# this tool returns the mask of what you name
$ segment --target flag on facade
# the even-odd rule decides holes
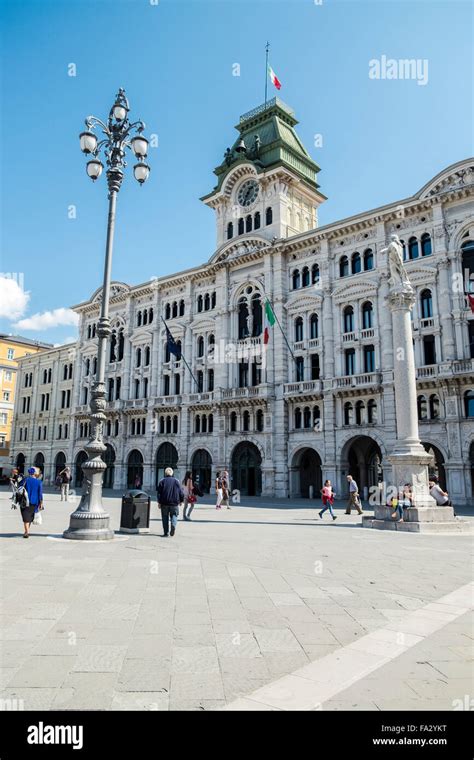
[[[176,342],[171,332],[165,322],[166,335],[167,339],[167,345],[169,350],[171,354],[175,355],[178,360],[182,359],[181,358],[181,348],[180,344]]]
[[[272,82],[275,87],[279,90],[281,89],[281,83],[272,68],[268,64],[268,73]]]
[[[276,318],[271,305],[268,299],[266,299],[265,304],[265,317],[264,340],[264,345],[268,345],[270,338],[270,328],[273,328]]]
[[[468,294],[468,301],[472,312],[474,313],[474,295],[470,294]]]

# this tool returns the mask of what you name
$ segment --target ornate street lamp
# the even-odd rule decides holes
[[[70,526],[63,534],[64,538],[88,540],[108,540],[115,536],[109,525],[109,516],[102,505],[102,481],[106,465],[101,457],[107,449],[103,441],[103,429],[106,405],[105,372],[105,362],[107,341],[111,333],[109,314],[109,306],[112,254],[117,198],[124,176],[125,160],[125,148],[131,149],[139,161],[134,167],[134,176],[141,185],[146,181],[151,169],[145,161],[148,149],[148,140],[142,135],[145,125],[141,120],[131,123],[128,118],[129,106],[124,90],[120,89],[110,111],[107,123],[91,115],[85,120],[86,130],[80,134],[80,146],[83,153],[91,157],[86,166],[87,174],[94,182],[101,176],[104,166],[100,158],[101,150],[105,158],[109,205],[105,264],[100,316],[98,324],[98,344],[96,380],[92,387],[90,404],[91,438],[85,448],[89,458],[82,466],[84,476],[83,492],[78,508],[70,515]],[[93,130],[99,127],[105,137],[99,141]]]

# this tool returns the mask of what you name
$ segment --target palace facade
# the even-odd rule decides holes
[[[393,369],[397,357],[392,340],[391,313],[387,306],[388,266],[384,251],[393,232],[399,235],[404,247],[406,268],[416,293],[413,320],[420,438],[432,457],[432,467],[456,504],[472,503],[474,488],[474,318],[467,295],[474,292],[474,159],[448,166],[412,196],[319,228],[318,207],[325,199],[317,183],[318,168],[298,138],[294,113],[277,98],[241,117],[236,140],[215,171],[217,185],[201,200],[216,213],[217,247],[207,263],[135,286],[113,282],[110,306],[112,337],[108,348],[105,486],[121,489],[133,484],[138,473],[145,490],[154,489],[166,466],[172,466],[180,477],[190,468],[208,490],[217,469],[227,468],[240,494],[285,497],[318,495],[323,478],[331,478],[339,495],[346,491],[345,476],[351,472],[362,490],[383,481],[390,483],[389,457],[396,440]],[[72,466],[74,486],[80,487],[89,428],[88,407],[95,370],[101,288],[87,301],[73,307],[80,317],[79,342],[20,359],[11,463],[39,465],[50,482],[66,462]],[[163,318],[193,373],[168,349]],[[271,302],[277,322],[269,328],[269,343],[264,347],[265,301]]]

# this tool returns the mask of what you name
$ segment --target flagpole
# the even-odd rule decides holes
[[[265,110],[266,108],[267,102],[267,98],[268,76],[268,69],[269,47],[269,43],[267,40],[266,49],[266,56],[265,77]]]
[[[182,350],[180,354],[180,359],[182,359],[189,372],[195,383],[198,391],[199,393],[199,385],[191,369],[182,352]],[[164,324],[167,331],[167,336],[169,335],[168,334],[174,339],[170,331],[164,318],[161,316],[163,323]]]
[[[285,334],[283,330],[279,319],[276,313],[272,302],[266,293],[262,285],[261,284],[263,294],[270,304],[273,313],[276,321],[285,341],[289,351],[294,361],[296,362],[296,358],[292,350]]]

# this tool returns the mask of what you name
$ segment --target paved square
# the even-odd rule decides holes
[[[259,710],[312,710],[465,709],[473,695],[472,536],[397,533],[362,529],[358,515],[346,516],[339,504],[337,522],[322,521],[309,501],[250,499],[245,503],[217,513],[211,504],[199,503],[189,524],[180,520],[175,538],[162,539],[157,506],[153,503],[150,535],[120,535],[111,543],[63,541],[61,537],[74,505],[61,503],[57,494],[46,494],[43,526],[33,526],[31,538],[24,541],[19,511],[10,510],[8,489],[0,492],[1,564],[0,693],[2,700],[22,700],[23,709],[199,710],[232,709]],[[120,498],[116,493],[104,497],[114,530],[119,528]]]

